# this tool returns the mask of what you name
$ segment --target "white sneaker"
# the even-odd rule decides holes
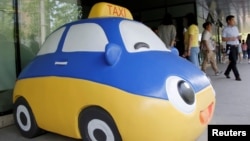
[[[219,71],[214,74],[217,76],[219,76],[222,72],[223,71]]]

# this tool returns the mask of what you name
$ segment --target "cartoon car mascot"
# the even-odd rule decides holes
[[[160,39],[151,29],[142,23],[134,20],[129,10],[123,7],[104,2],[100,2],[93,6],[88,18],[65,24],[49,35],[34,60],[30,62],[21,73],[18,78],[14,90],[13,100],[14,104],[14,118],[17,126],[23,136],[31,138],[39,135],[45,131],[55,133],[85,141],[193,141],[197,139],[206,128],[213,115],[215,104],[215,93],[210,81],[201,70],[188,61],[180,57],[165,47],[164,43]]]

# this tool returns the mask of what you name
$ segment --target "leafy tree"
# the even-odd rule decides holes
[[[57,0],[49,0],[48,5],[49,3],[48,9],[49,7],[50,17],[50,25],[51,31],[55,30],[55,29],[64,24],[72,21],[76,20],[78,16],[78,8],[76,3],[74,2],[76,1],[66,1],[68,2],[63,1],[61,2]]]
[[[75,1],[69,0],[71,1],[57,0],[20,0],[20,12],[23,17],[23,24],[21,21],[21,30],[22,38],[24,38],[28,39],[33,35],[40,37],[42,31],[41,30],[41,26],[45,26],[46,30],[46,35],[50,34],[53,31],[60,26],[71,21],[73,21],[77,19],[78,13],[78,7],[76,3],[76,0]],[[44,17],[45,25],[41,25],[41,14],[45,15],[44,16]],[[45,2],[44,3],[44,7],[41,7],[41,1]]]

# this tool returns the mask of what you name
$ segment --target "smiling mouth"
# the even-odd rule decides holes
[[[201,124],[208,124],[210,121],[211,120],[214,109],[214,102],[212,102],[207,108],[201,111],[200,112],[200,116],[199,116]]]

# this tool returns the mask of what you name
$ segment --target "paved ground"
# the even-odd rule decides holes
[[[217,102],[213,119],[212,118],[211,124],[250,124],[250,69],[250,65],[246,61],[241,64],[238,64],[239,71],[241,75],[242,81],[235,81],[233,74],[231,72],[231,79],[226,79],[222,73],[220,76],[215,76],[210,67],[207,73],[211,80],[216,92]],[[7,141],[5,140],[12,141],[52,141],[80,141],[58,135],[50,133],[46,134],[30,140],[22,137],[19,133],[15,126],[9,126],[0,130],[0,141]],[[205,131],[197,141],[207,141],[207,131]],[[228,64],[219,64],[219,67],[223,72]]]
[[[246,125],[246,124],[250,125],[250,70],[250,63],[249,65],[245,59],[241,64],[237,64],[242,80],[243,81],[236,81],[234,76],[232,72],[231,73],[231,79],[227,79],[223,74],[220,76],[213,76],[212,74],[211,68],[209,68],[209,77],[211,78],[212,82],[213,85],[217,94],[216,96],[217,102],[216,104],[214,116],[210,124],[242,124]],[[207,131],[205,131],[198,140],[199,141],[207,141]],[[219,64],[219,68],[224,71],[226,69],[227,65],[228,64]]]

